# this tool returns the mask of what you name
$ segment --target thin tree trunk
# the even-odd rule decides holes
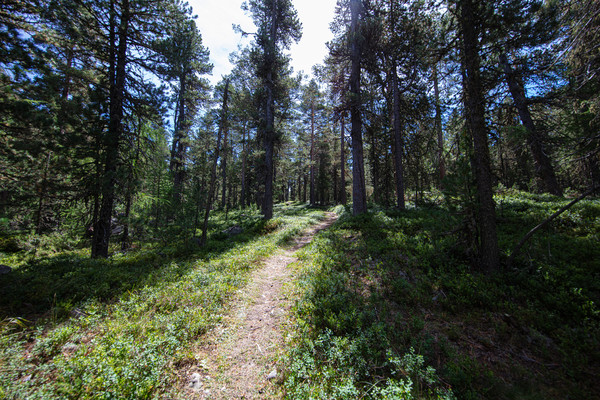
[[[265,86],[266,92],[265,117],[265,132],[264,137],[265,159],[265,190],[262,208],[262,213],[265,220],[271,219],[273,215],[273,182],[274,166],[273,162],[275,137],[274,116],[274,89],[276,49],[276,41],[278,29],[278,25],[277,0],[272,3],[269,39],[266,44],[265,55],[267,69]]]
[[[311,206],[315,205],[315,186],[314,165],[315,162],[314,157],[314,143],[315,139],[314,128],[314,98],[311,102],[311,133],[310,156],[310,204]]]
[[[47,155],[43,174],[41,183],[39,191],[39,195],[38,208],[36,216],[36,233],[41,234],[43,230],[42,221],[43,221],[43,217],[44,201],[46,197],[48,173],[52,151],[49,151]]]
[[[305,172],[303,175],[303,195],[302,199],[303,203],[306,203],[307,201],[307,176]]]
[[[132,199],[132,195],[131,182],[127,182],[127,186],[125,204],[125,213],[124,220],[125,218],[124,224],[123,231],[121,239],[121,250],[126,250],[130,247],[129,234],[129,221],[131,206]]]
[[[345,169],[346,165],[345,156],[345,122],[346,112],[344,111],[341,115],[341,122],[340,145],[340,197],[340,201],[342,205],[346,205],[347,201],[346,188],[346,184]]]
[[[217,166],[220,154],[221,140],[222,134],[227,124],[226,117],[227,119],[228,98],[229,82],[227,79],[223,96],[222,113],[217,136],[217,140],[211,172],[211,177],[208,196],[207,197],[207,201],[205,207],[205,212],[203,224],[202,234],[199,245],[204,246],[207,241],[208,222],[215,191],[217,176]]]
[[[438,148],[438,152],[437,156],[438,160],[438,165],[439,187],[442,188],[442,182],[445,177],[446,171],[444,158],[443,154],[444,148],[444,142],[442,126],[442,117],[438,75],[437,63],[433,65],[433,81],[434,85],[435,107],[435,129],[437,134]]]
[[[394,155],[395,177],[397,199],[396,206],[400,209],[405,209],[405,193],[403,159],[403,139],[402,124],[400,112],[400,102],[401,104],[400,94],[398,86],[398,80],[395,59],[392,63],[392,78],[393,108],[394,130],[394,146],[395,150]]]
[[[246,150],[246,123],[244,122],[242,126],[242,160],[241,183],[241,208],[245,210],[246,204],[246,199],[247,195],[246,190],[246,161],[247,157]]]
[[[371,142],[369,147],[370,153],[370,160],[371,174],[373,190],[373,199],[376,204],[381,204],[381,191],[380,164],[380,160],[377,146],[376,135],[373,129],[367,128],[366,133],[367,139]]]
[[[476,31],[477,21],[475,10],[476,4],[471,0],[461,0],[459,4],[460,14],[459,21],[462,34],[462,50],[464,102],[467,120],[467,126],[473,139],[474,153],[473,157],[478,193],[479,209],[478,215],[481,244],[480,255],[482,267],[489,273],[499,269],[499,255],[495,216],[495,204],[493,198],[493,193],[488,142],[488,133],[485,118],[485,101],[482,89],[480,75],[480,61],[478,35]]]
[[[160,217],[160,196],[161,190],[160,192],[161,180],[162,174],[159,167],[158,177],[157,182],[157,198],[156,205],[155,226],[155,231],[159,230],[158,229]]]
[[[338,177],[337,168],[335,167],[335,163],[332,163],[331,170],[332,168],[333,182],[333,200],[334,204],[339,204],[339,195],[340,191],[338,187]],[[333,137],[333,149],[337,148],[336,147],[336,143],[335,142],[337,141],[335,137]]]
[[[393,139],[395,180],[396,192],[396,206],[400,209],[405,209],[405,188],[404,179],[403,156],[404,142],[400,110],[401,102],[401,97],[399,89],[399,84],[397,72],[397,62],[394,54],[392,55],[391,64],[391,78],[393,105]],[[390,2],[390,10],[391,14],[389,19],[390,23],[390,30],[393,31],[396,26],[397,17],[396,12],[395,2],[392,0]]]
[[[353,158],[353,215],[356,215],[367,212],[366,190],[365,181],[362,131],[360,82],[361,68],[361,44],[359,26],[359,16],[361,5],[360,0],[350,0],[351,14],[351,39],[350,44],[351,62],[350,85],[350,98],[352,150]]]
[[[174,135],[174,153],[172,158],[173,172],[173,200],[176,207],[181,204],[182,198],[183,182],[185,178],[184,163],[186,148],[186,144],[184,143],[186,124],[185,101],[186,81],[186,76],[182,75],[180,78],[180,85],[178,111],[178,115],[176,127],[176,131]]]
[[[229,147],[228,138],[228,126],[224,126],[223,149],[223,153],[221,162],[222,172],[222,192],[221,207],[225,209],[227,202],[227,189],[226,191],[227,185],[227,159]]]
[[[139,159],[140,149],[140,142],[142,126],[141,116],[138,116],[137,130],[136,135],[136,149],[134,157],[130,162],[126,183],[127,183],[126,192],[126,204],[124,226],[123,233],[121,239],[121,249],[124,251],[130,247],[130,240],[129,236],[130,224],[130,214],[133,192],[133,182],[134,178],[133,171],[133,164]]]
[[[196,188],[197,192],[196,199],[196,204],[194,222],[192,236],[195,239],[198,226],[201,203],[201,195],[205,189],[201,186],[200,182],[200,178],[196,178]]]
[[[512,97],[522,123],[527,131],[527,140],[532,153],[535,164],[536,175],[542,183],[545,192],[559,196],[562,196],[562,192],[558,184],[555,173],[550,160],[543,148],[543,140],[542,136],[535,126],[528,107],[523,86],[518,80],[514,71],[509,63],[505,53],[500,53],[499,59],[504,71],[505,77]]]

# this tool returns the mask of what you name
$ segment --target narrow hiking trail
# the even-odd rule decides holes
[[[288,266],[297,260],[295,253],[311,241],[316,233],[331,226],[338,217],[333,213],[327,213],[326,218],[318,224],[310,228],[293,241],[290,248],[280,250],[275,254],[263,261],[262,265],[252,272],[247,286],[241,290],[221,324],[208,334],[203,346],[196,350],[196,359],[201,360],[199,365],[187,371],[185,397],[191,399],[264,399],[277,397],[277,389],[272,382],[280,376],[276,364],[282,352],[284,340],[282,325],[293,299],[287,298],[283,285],[293,279],[293,272]]]

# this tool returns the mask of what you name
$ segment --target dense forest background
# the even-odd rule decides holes
[[[600,188],[600,3],[594,0],[339,0],[331,29],[336,37],[328,45],[330,53],[310,76],[290,69],[288,50],[303,32],[291,0],[249,0],[241,5],[252,17],[257,30],[238,34],[252,38],[251,44],[230,55],[235,68],[213,87],[207,78],[213,68],[190,6],[178,0],[4,0],[0,6],[0,262],[14,274],[63,251],[103,260],[176,243],[213,252],[209,239],[224,240],[248,228],[243,219],[258,212],[263,220],[256,232],[271,232],[268,222],[284,204],[308,205],[310,209],[340,205],[351,220],[329,239],[375,237],[413,232],[422,242],[412,244],[421,261],[412,264],[398,255],[398,265],[447,265],[420,247],[422,243],[451,240],[432,247],[439,256],[457,265],[428,272],[437,297],[465,289],[454,277],[468,279],[479,292],[490,282],[515,289],[516,281],[496,277],[517,271],[547,276],[561,262],[552,246],[566,240],[551,235],[568,230],[584,237],[564,256],[591,263],[586,273],[578,270],[559,304],[571,303],[578,311],[565,311],[573,320],[554,320],[535,340],[553,340],[561,350],[572,345],[566,338],[574,332],[555,331],[563,323],[581,327],[576,336],[584,346],[563,354],[573,372],[572,381],[585,381],[583,393],[592,394],[599,361],[595,352],[578,369],[576,360],[598,343],[598,208],[594,201],[586,204],[578,217],[549,229],[546,223],[566,212]],[[22,299],[2,302],[2,318],[27,315],[33,319],[44,313]],[[373,215],[384,211],[389,218],[411,218],[425,225],[415,230],[408,222],[395,225]],[[566,265],[551,281],[557,285],[573,273]],[[415,283],[401,274],[389,277],[389,285]],[[538,251],[524,245],[532,236],[542,232]],[[87,295],[64,294],[69,301],[87,299]],[[324,318],[322,332],[337,332]],[[475,296],[464,303],[490,305]],[[43,308],[56,306],[56,292]],[[502,317],[508,326],[514,323],[508,312]],[[448,378],[456,388],[463,376]]]
[[[475,222],[474,240],[486,269],[499,267],[492,193],[512,188],[555,195],[572,194],[598,185],[600,178],[598,155],[598,7],[595,2],[541,1],[461,2],[340,2],[332,26],[336,38],[329,44],[330,54],[311,80],[290,70],[285,49],[301,36],[301,25],[290,2],[251,2],[245,5],[257,26],[253,41],[251,45],[232,55],[237,67],[214,88],[205,79],[212,67],[189,7],[181,2],[158,1],[5,2],[2,8],[2,128],[0,213],[3,231],[63,232],[73,236],[90,235],[92,257],[107,257],[111,240],[126,250],[133,239],[150,238],[165,231],[194,236],[211,208],[259,207],[266,219],[272,217],[272,202],[294,200],[318,204],[343,204],[352,200],[355,214],[365,212],[367,202],[404,209],[408,198],[415,206],[436,197],[466,209]]]

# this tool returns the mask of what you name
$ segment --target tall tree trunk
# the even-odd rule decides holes
[[[131,178],[128,178],[126,193],[125,204],[125,213],[124,217],[123,230],[121,240],[121,250],[126,250],[130,247],[129,232],[129,221],[132,199],[132,190],[131,186],[132,184],[130,181]]]
[[[315,169],[314,162],[315,164],[314,155],[314,144],[315,140],[314,125],[314,98],[311,102],[311,133],[310,156],[310,204],[311,206],[315,205],[315,176],[314,169]]]
[[[177,96],[177,101],[175,109],[174,118],[174,127],[173,138],[171,148],[169,170],[172,173],[174,173],[176,162],[176,156],[177,148],[179,141],[179,114],[181,102],[181,89]]]
[[[367,126],[366,132],[367,140],[370,140],[370,144],[369,148],[370,152],[370,157],[371,177],[373,189],[373,201],[377,204],[381,204],[381,182],[380,171],[381,169],[380,164],[381,164],[377,146],[376,135],[373,129]]]
[[[393,125],[394,133],[393,137],[394,143],[394,165],[395,175],[396,197],[396,206],[400,209],[405,209],[405,190],[404,179],[403,156],[403,138],[402,123],[400,111],[401,101],[397,71],[397,65],[396,56],[392,53],[391,60],[391,77],[393,105]],[[395,1],[390,0],[390,31],[393,32],[396,26],[397,18]]]
[[[205,210],[201,240],[199,245],[204,246],[207,241],[208,222],[215,192],[217,177],[217,166],[220,154],[221,140],[223,132],[226,128],[227,124],[226,117],[227,119],[228,99],[229,82],[227,79],[223,96],[222,113],[217,136],[217,141],[214,156],[211,172],[211,177],[208,196],[207,197],[207,201],[205,206]]]
[[[462,36],[463,94],[467,126],[472,137],[474,149],[474,163],[478,194],[478,220],[481,243],[480,256],[482,266],[488,273],[499,269],[499,255],[495,216],[495,204],[493,198],[493,193],[488,142],[488,134],[485,119],[484,99],[480,76],[480,61],[478,35],[476,28],[479,24],[475,13],[477,5],[471,0],[461,0],[459,4],[460,15],[459,20]]]
[[[194,222],[192,234],[192,237],[195,238],[198,226],[198,223],[201,205],[201,194],[203,193],[204,189],[203,185],[201,185],[200,180],[197,176],[196,179],[196,200],[195,198],[196,206],[194,216]]]
[[[340,201],[342,205],[346,205],[347,201],[346,188],[346,184],[345,169],[346,165],[345,156],[345,123],[346,113],[344,110],[341,114],[341,119],[340,148]]]
[[[46,162],[45,160],[43,174],[39,190],[38,209],[36,215],[36,232],[38,235],[42,233],[44,228],[43,223],[44,201],[46,197],[47,190],[48,176],[50,161],[52,155],[52,151],[49,151],[46,157]]]
[[[160,192],[161,183],[162,173],[159,166],[157,181],[157,194],[156,196],[157,200],[155,203],[156,210],[155,221],[155,231],[159,230],[158,229],[160,217],[160,200],[161,190]]]
[[[134,177],[133,165],[139,160],[140,148],[140,143],[142,127],[142,120],[140,116],[138,116],[137,130],[136,135],[136,151],[133,160],[130,160],[130,164],[128,169],[126,183],[127,185],[126,190],[125,213],[125,218],[123,223],[124,227],[121,239],[121,250],[127,250],[130,246],[129,229],[130,231],[130,213],[133,193]]]
[[[172,157],[173,173],[173,200],[176,207],[181,204],[182,198],[183,182],[185,178],[184,162],[186,150],[185,135],[186,126],[185,99],[185,94],[187,89],[186,84],[186,76],[184,74],[179,77],[180,82],[179,99],[176,126],[176,131],[173,140],[174,153]]]
[[[227,202],[227,159],[229,147],[228,138],[228,126],[225,126],[224,128],[223,147],[221,164],[222,172],[222,192],[221,207],[225,209]]]
[[[303,193],[302,202],[305,203],[307,202],[307,176],[305,172],[303,175]]]
[[[274,166],[273,162],[275,137],[274,116],[274,92],[275,78],[276,42],[278,28],[278,24],[277,1],[273,1],[271,12],[270,29],[269,38],[265,50],[265,62],[267,69],[265,86],[266,92],[265,115],[264,147],[265,151],[265,190],[262,207],[263,218],[267,220],[271,219],[273,215],[273,182]]]
[[[543,139],[541,134],[536,128],[527,105],[527,101],[523,85],[518,79],[509,62],[505,53],[500,53],[499,59],[504,71],[505,77],[512,97],[522,123],[527,131],[527,141],[532,153],[535,164],[536,175],[541,182],[545,192],[559,196],[562,196],[562,192],[558,184],[555,173],[549,158],[545,152],[543,146]]]
[[[298,175],[296,182],[297,189],[296,192],[296,201],[300,202],[302,198],[301,195],[302,192],[301,187],[301,175]]]
[[[353,215],[356,215],[367,212],[367,208],[365,178],[363,148],[362,131],[361,108],[360,76],[361,74],[361,43],[359,25],[359,15],[362,6],[360,0],[350,0],[351,14],[351,27],[350,32],[351,36],[350,45],[351,64],[350,83],[350,100],[352,149],[353,161]]]
[[[339,204],[339,193],[340,193],[338,181],[338,172],[334,161],[331,166],[333,178],[333,200],[334,204]],[[337,139],[333,136],[333,150],[335,153]]]
[[[439,187],[442,188],[442,182],[445,177],[446,171],[444,158],[443,154],[444,148],[444,142],[442,126],[442,117],[440,96],[439,89],[439,83],[438,74],[437,63],[433,65],[433,81],[434,85],[435,107],[435,129],[437,134],[438,148],[438,152],[437,156],[438,160],[438,165]]]
[[[110,103],[109,126],[105,141],[105,163],[101,186],[102,199],[98,219],[95,224],[91,252],[92,258],[103,257],[108,257],[109,242],[111,234],[111,220],[115,196],[115,189],[117,178],[117,165],[119,157],[119,142],[123,133],[122,121],[124,112],[123,105],[125,91],[127,55],[127,47],[130,15],[129,0],[122,0],[121,5],[121,17],[117,35],[119,40],[116,55],[110,54],[110,66],[114,66],[114,81],[110,81]],[[114,16],[114,1],[111,1],[111,35],[110,52],[114,51]],[[109,74],[112,78],[113,72],[109,69]]]
[[[403,156],[403,139],[402,124],[400,110],[401,99],[398,84],[398,80],[396,68],[396,63],[395,59],[392,63],[392,78],[393,108],[394,130],[394,155],[395,179],[397,199],[396,206],[400,209],[405,209],[405,192],[404,179]]]
[[[247,195],[246,190],[246,161],[247,157],[246,150],[246,123],[244,122],[242,126],[242,159],[241,182],[241,195],[240,199],[242,209],[245,209],[246,205],[246,199]]]

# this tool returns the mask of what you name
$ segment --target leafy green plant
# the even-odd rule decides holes
[[[279,214],[277,228],[269,234],[262,235],[254,217],[240,235],[219,240],[211,239],[205,248],[183,242],[174,245],[168,250],[164,248],[148,248],[136,252],[118,253],[108,260],[90,260],[79,255],[58,255],[27,264],[11,278],[23,284],[10,290],[31,294],[31,298],[47,315],[17,329],[6,321],[0,336],[0,391],[6,399],[106,398],[137,399],[167,396],[177,378],[174,367],[205,333],[221,320],[230,299],[247,281],[249,273],[259,260],[273,253],[282,241],[323,218],[323,212],[312,212],[307,216],[286,214]],[[25,310],[27,306],[14,300],[4,300],[2,311]],[[221,215],[217,214],[214,223],[220,233]]]
[[[354,392],[366,398],[402,398],[434,396],[430,390],[451,388],[457,398],[526,399],[573,396],[580,398],[594,398],[595,384],[590,377],[599,372],[595,360],[599,359],[600,249],[597,245],[600,207],[599,200],[589,199],[576,205],[533,238],[513,266],[489,275],[474,269],[466,240],[456,230],[463,219],[458,207],[451,209],[432,205],[402,211],[379,209],[354,218],[344,207],[336,207],[341,217],[332,228],[320,234],[300,255],[304,268],[299,274],[297,285],[301,297],[294,309],[294,332],[289,354],[286,389],[290,398],[351,398]],[[509,252],[517,239],[568,201],[549,195],[538,195],[506,189],[495,198],[498,205],[498,229],[501,252]],[[398,361],[392,364],[386,354],[412,354],[415,360],[422,356],[421,372],[411,375]],[[436,367],[437,384],[427,385],[427,366]],[[331,348],[344,355],[334,357]]]

